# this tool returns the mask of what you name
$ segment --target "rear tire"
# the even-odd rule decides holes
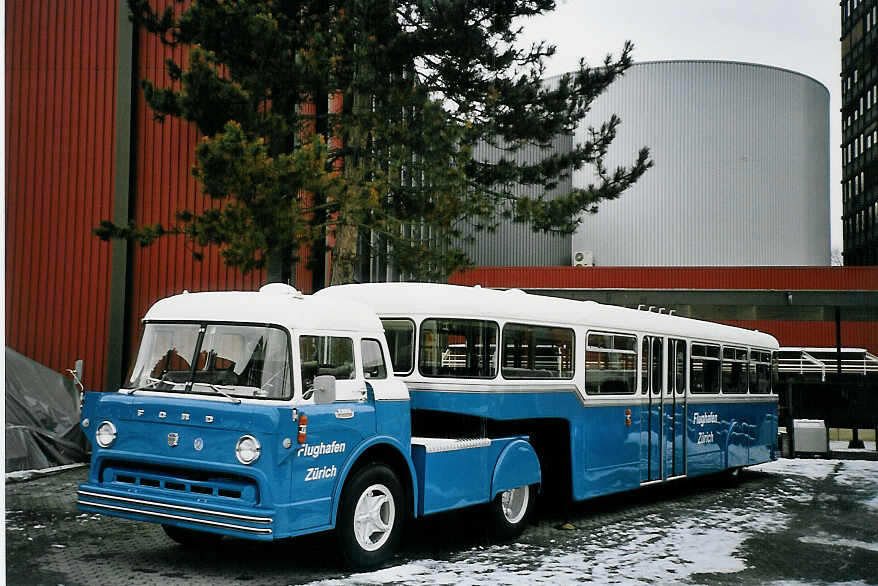
[[[399,542],[406,517],[403,487],[394,472],[385,465],[377,464],[368,466],[355,472],[346,484],[342,494],[336,527],[336,534],[342,554],[351,566],[365,569],[377,567],[385,562],[392,556]]]
[[[727,469],[723,471],[722,476],[724,480],[725,485],[729,487],[736,487],[741,483],[742,479],[742,467],[733,467]]]
[[[506,541],[512,540],[520,536],[526,527],[530,512],[535,499],[532,488],[527,485],[499,493],[489,506],[489,531],[492,537],[499,540]]]
[[[201,531],[183,528],[166,524],[162,524],[162,528],[167,536],[177,543],[189,549],[212,549],[216,547],[222,539],[222,535]]]

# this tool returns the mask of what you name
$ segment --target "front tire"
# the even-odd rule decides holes
[[[520,536],[526,527],[531,508],[534,500],[533,493],[530,486],[527,485],[499,493],[489,506],[489,526],[492,537],[505,541],[512,540]]]
[[[377,567],[389,559],[397,547],[406,517],[402,486],[394,472],[385,465],[369,465],[359,470],[348,480],[342,494],[337,523],[336,533],[343,556],[351,566],[364,569]]]

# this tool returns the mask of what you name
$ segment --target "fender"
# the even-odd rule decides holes
[[[332,500],[330,526],[334,528],[336,524],[340,498],[349,474],[364,452],[377,445],[387,445],[398,451],[407,465],[412,487],[412,503],[417,503],[419,495],[416,475],[409,451],[406,451],[400,442],[392,436],[375,436],[360,444],[346,461],[341,471],[339,478],[332,495]],[[417,516],[416,506],[411,506],[411,516]]]
[[[499,455],[493,471],[490,496],[492,501],[501,492],[523,486],[541,483],[541,472],[539,460],[531,444],[523,439],[516,439],[507,445]]]

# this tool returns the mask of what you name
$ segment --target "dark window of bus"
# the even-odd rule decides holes
[[[662,349],[663,343],[661,338],[652,338],[652,352],[651,356],[652,364],[652,394],[660,394],[662,391]]]
[[[499,328],[496,323],[479,320],[451,319],[425,319],[421,325],[420,332],[419,369],[423,376],[453,378],[495,378],[497,370],[495,358]]]
[[[641,394],[647,394],[649,387],[649,375],[650,371],[649,366],[649,356],[650,342],[651,338],[647,337],[642,338],[641,351]]]
[[[685,393],[686,389],[686,373],[688,364],[686,359],[687,349],[685,340],[675,340],[675,362],[676,370],[675,374],[676,392],[679,394]]]
[[[556,378],[573,379],[574,331],[569,329],[509,323],[503,327],[503,348],[501,373],[505,379],[543,379]]]
[[[391,362],[395,373],[401,375],[406,375],[412,373],[414,358],[414,336],[415,326],[411,320],[403,319],[381,319],[390,353]]]
[[[771,380],[770,382],[771,372],[771,353],[755,350],[751,350],[750,355],[750,393],[766,394],[770,392]]]
[[[318,375],[331,375],[340,380],[347,380],[355,378],[353,343],[350,338],[342,337],[318,336],[303,336],[299,338],[302,383],[305,391],[313,388],[313,378]]]
[[[748,387],[747,351],[743,349],[728,347],[723,347],[722,374],[722,393],[739,394],[747,393]]]
[[[778,356],[778,352],[771,352],[771,370],[769,390],[770,393],[774,394],[778,393],[778,375],[779,371]]]
[[[634,336],[604,333],[589,333],[587,337],[585,383],[585,389],[588,394],[632,394],[636,392],[637,372],[637,342]]]
[[[668,359],[667,372],[668,376],[667,385],[667,393],[672,394],[675,390],[678,394],[685,392],[686,374],[686,341],[677,339],[668,339]]]
[[[363,339],[361,342],[361,348],[364,376],[367,379],[386,379],[387,373],[384,358],[380,344],[377,340],[371,339]]]
[[[720,350],[719,346],[700,344],[692,344],[690,363],[690,388],[692,393],[718,393],[720,389]]]

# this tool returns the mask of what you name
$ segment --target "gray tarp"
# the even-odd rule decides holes
[[[6,444],[5,467],[6,472],[39,469],[86,461],[86,441],[79,426],[79,392],[70,379],[6,347],[6,360],[5,381],[5,413],[6,419],[5,440]]]

